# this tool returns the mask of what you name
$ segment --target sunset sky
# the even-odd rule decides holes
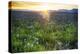
[[[9,9],[19,9],[32,10],[55,10],[62,9],[66,9],[71,10],[69,9],[77,8],[77,5],[62,4],[52,3],[48,3],[36,2],[27,2],[19,1],[15,1],[10,3],[9,4]]]

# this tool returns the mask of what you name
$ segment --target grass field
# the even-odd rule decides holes
[[[47,22],[43,19],[39,17],[39,18],[35,16],[36,17],[34,17],[30,15],[30,17],[26,17],[28,16],[27,13],[28,12],[23,13],[21,12],[21,13],[19,13],[17,12],[16,10],[15,13],[12,13],[11,22],[11,36],[12,48],[12,52],[28,52],[37,51],[41,51],[56,50],[62,50],[73,49],[77,49],[78,45],[77,47],[78,43],[77,45],[78,39],[78,34],[77,36],[78,31],[77,31],[78,29],[77,28],[78,26],[77,23],[78,25],[77,20],[78,22],[77,18],[77,14],[67,13],[62,13],[64,14],[60,13],[55,13],[53,16],[53,13],[51,13],[49,21]],[[17,17],[15,16],[20,16],[18,15],[22,13],[23,14],[23,15],[27,14],[26,15],[25,17]],[[13,11],[11,11],[13,12],[15,11]],[[17,13],[19,14],[15,14]]]

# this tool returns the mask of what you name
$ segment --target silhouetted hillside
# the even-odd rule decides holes
[[[78,21],[77,17],[78,13],[77,15],[78,11],[79,10],[75,9],[69,10],[62,9],[55,11],[56,10],[52,10],[50,11],[49,9],[50,18],[51,20],[54,19],[52,20],[60,23],[61,21],[62,23],[67,22],[65,23],[73,22],[77,22]],[[39,19],[37,18],[42,19],[42,16],[38,13],[40,12],[32,11],[24,10],[26,11],[22,10],[8,10],[11,11],[11,15],[12,19],[14,18],[18,19],[22,19],[26,18],[24,19],[30,18],[34,18]],[[43,20],[44,20],[44,19],[43,18]]]
[[[78,10],[76,9],[69,10],[65,10],[61,9],[62,10],[52,11],[51,11],[50,15],[50,19],[56,22],[57,23],[65,24],[66,23],[72,23],[76,24],[78,20]]]

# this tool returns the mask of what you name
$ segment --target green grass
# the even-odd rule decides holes
[[[77,47],[77,27],[72,23],[62,25],[64,24],[57,24],[53,22],[54,23],[50,22],[46,25],[41,25],[40,22],[39,22],[35,20],[31,21],[33,20],[14,20],[14,23],[11,23],[11,34],[12,48],[12,52],[24,52],[39,51],[53,50],[57,50],[70,49],[76,49]]]

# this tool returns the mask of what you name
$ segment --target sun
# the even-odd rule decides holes
[[[43,10],[48,10],[49,8],[49,7],[48,3],[45,3],[41,4],[42,11]]]

